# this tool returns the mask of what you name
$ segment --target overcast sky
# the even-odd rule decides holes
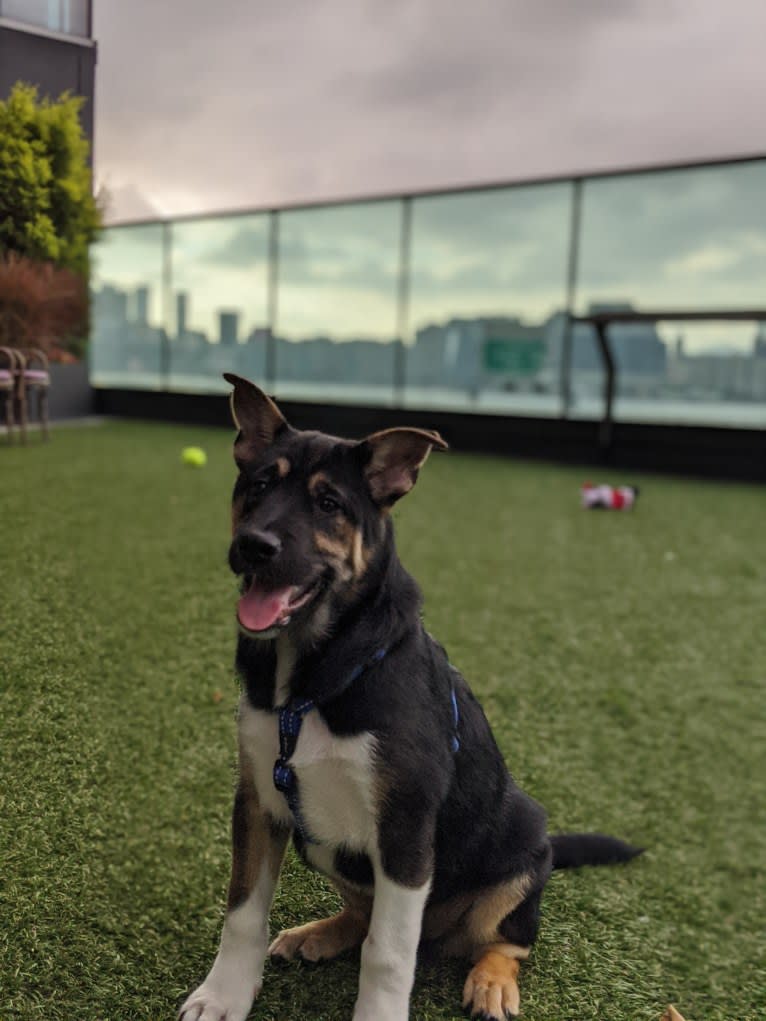
[[[758,0],[420,0],[95,0],[95,33],[99,47],[96,99],[96,175],[113,196],[109,219],[277,204],[288,201],[359,195],[766,151],[766,1]]]

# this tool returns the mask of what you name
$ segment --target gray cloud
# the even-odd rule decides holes
[[[763,196],[766,192],[766,163],[739,166],[736,171],[714,168],[694,172],[597,181],[585,187],[580,281],[583,294],[597,295],[598,289],[622,288],[623,293],[655,291],[663,284],[671,285],[678,295],[675,303],[684,303],[684,293],[694,292],[703,303],[736,303],[736,295],[756,286],[761,293],[766,275],[766,222],[754,212],[763,208]],[[711,291],[711,278],[705,267],[714,269]]]
[[[759,216],[766,187],[766,162],[736,166],[589,181],[584,189],[578,295],[579,308],[606,300],[630,300],[639,305],[760,305],[766,273],[766,225]],[[564,306],[572,193],[569,184],[548,184],[414,200],[413,212],[411,295],[412,320],[416,325],[457,315],[503,312],[536,320]],[[352,302],[358,322],[368,328],[372,317],[368,296],[375,295],[394,306],[399,260],[400,203],[396,202],[289,211],[280,217],[280,285],[296,301],[296,290],[333,295],[338,306]],[[229,271],[259,267],[265,287],[266,216],[196,221],[175,226],[173,266],[178,280],[211,302]],[[160,231],[156,226],[121,229],[123,262],[131,267],[159,267]]]
[[[101,0],[95,6],[99,53],[96,119],[96,165],[99,178],[118,193],[117,216],[132,210],[126,186],[138,192],[142,202],[167,212],[268,205],[294,200],[411,189],[751,151],[763,148],[762,97],[766,76],[762,56],[763,0],[693,0],[671,3],[654,0],[476,0],[463,6],[434,0],[260,0],[133,1]]]
[[[232,234],[219,244],[211,244],[204,254],[203,261],[227,267],[241,268],[254,265],[268,260],[269,230],[265,216],[262,222],[256,224],[249,220],[238,226]]]

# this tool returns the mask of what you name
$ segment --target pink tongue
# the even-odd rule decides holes
[[[248,631],[261,631],[272,627],[287,608],[292,587],[288,586],[283,589],[267,592],[260,590],[256,581],[254,581],[247,593],[240,598],[238,605],[238,618],[240,622]]]

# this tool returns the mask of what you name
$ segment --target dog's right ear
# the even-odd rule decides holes
[[[233,420],[239,432],[234,444],[234,458],[239,467],[258,459],[266,448],[271,445],[278,434],[289,425],[273,400],[251,381],[231,373],[224,373],[224,379],[235,387],[230,399]]]
[[[366,458],[364,473],[373,500],[382,508],[387,508],[412,489],[417,479],[419,471],[432,449],[445,450],[449,447],[438,432],[416,428],[401,427],[387,429],[371,435],[357,445],[359,449]]]

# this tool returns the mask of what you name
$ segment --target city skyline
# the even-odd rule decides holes
[[[222,307],[215,309],[214,318],[217,328],[217,335],[192,323],[193,295],[186,291],[173,292],[174,311],[172,324],[165,324],[162,315],[149,315],[152,304],[152,287],[145,283],[127,291],[107,283],[92,291],[97,304],[101,294],[119,296],[118,304],[124,308],[123,321],[151,327],[164,332],[169,340],[177,339],[184,334],[202,339],[209,345],[249,343],[253,338],[260,340],[270,332],[266,321],[255,322],[249,330],[241,324],[248,316],[242,309]],[[766,343],[766,321],[751,324],[720,321],[697,323],[660,323],[653,324],[615,324],[612,328],[618,334],[633,330],[649,330],[668,350],[680,343],[689,357],[720,353],[736,355],[753,353]],[[435,322],[424,322],[410,328],[404,339],[405,344],[414,343],[418,334],[435,327],[444,328],[455,322],[503,319],[518,324],[523,331],[536,330],[544,331],[553,320],[566,315],[566,308],[551,310],[538,324],[510,311],[499,313],[490,310],[478,316],[452,315],[447,313]],[[287,343],[306,343],[316,340],[327,340],[335,344],[362,343],[390,344],[399,340],[394,330],[387,337],[362,333],[350,336],[334,336],[331,331],[322,331],[309,335],[291,335],[279,329],[274,333]],[[596,301],[577,314],[590,315],[609,310],[631,311],[637,309],[633,302],[625,298],[608,301]],[[688,333],[712,333],[706,344],[695,350],[693,342],[690,348]],[[720,329],[739,335],[736,342],[720,337]],[[227,325],[222,329],[221,316],[226,317]]]
[[[589,180],[582,185],[579,228],[573,239],[575,190],[571,181],[416,198],[412,201],[408,250],[403,253],[404,208],[400,200],[279,211],[274,220],[265,212],[109,228],[93,252],[94,280],[128,288],[148,283],[153,289],[150,317],[159,322],[162,288],[193,294],[192,326],[213,333],[219,306],[239,310],[246,331],[269,320],[270,280],[277,280],[276,328],[288,335],[376,336],[385,340],[399,331],[400,299],[405,269],[409,321],[416,326],[450,316],[504,315],[512,308],[522,319],[540,320],[571,303],[579,313],[596,303],[630,300],[639,308],[757,308],[762,305],[766,267],[766,220],[762,196],[766,190],[766,161]],[[707,326],[685,331],[691,348],[711,348],[719,342]]]
[[[108,285],[94,294],[94,341],[90,360],[95,372],[168,372],[177,377],[204,379],[228,369],[264,379],[269,363],[277,383],[362,385],[394,388],[398,385],[447,390],[475,398],[480,394],[523,392],[554,395],[560,391],[562,357],[568,317],[561,309],[537,325],[513,316],[455,317],[419,327],[404,348],[404,362],[397,361],[395,337],[386,342],[362,337],[343,341],[326,334],[309,337],[272,336],[264,324],[244,332],[237,310],[219,309],[217,338],[188,326],[189,294],[179,291],[175,296],[176,318],[174,331],[150,323],[148,313],[150,294],[146,284],[128,293]],[[619,395],[655,398],[712,399],[757,403],[766,400],[766,326],[761,322],[752,333],[748,352],[720,348],[713,352],[689,353],[677,328],[671,344],[663,340],[654,323],[615,324],[610,331]],[[582,323],[571,324],[571,365],[573,393],[592,398],[603,391],[604,367],[592,327]]]

